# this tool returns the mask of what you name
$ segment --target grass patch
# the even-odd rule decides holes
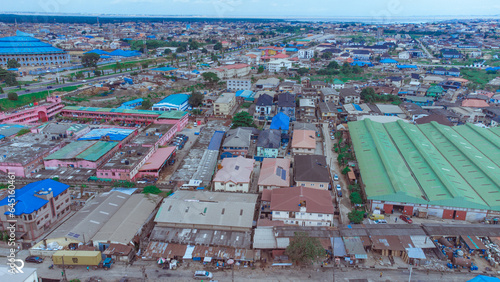
[[[469,80],[474,83],[478,84],[484,87],[487,83],[498,76],[500,76],[496,73],[492,73],[484,71],[486,70],[472,69],[461,69],[461,74],[464,78]]]
[[[253,104],[249,102],[245,102],[241,104],[240,108],[248,108]]]
[[[18,100],[14,101],[10,100],[6,98],[0,100],[0,104],[3,110],[6,110],[16,108],[36,102],[43,100],[51,93],[56,92],[67,92],[72,91],[77,89],[82,86],[80,85],[76,86],[70,86],[57,89],[54,90],[37,92],[32,93],[18,96]]]

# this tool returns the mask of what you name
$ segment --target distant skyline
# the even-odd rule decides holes
[[[434,17],[448,19],[470,17],[495,17],[500,14],[500,2],[496,0],[422,0],[418,1],[396,0],[354,0],[350,1],[326,0],[301,1],[295,0],[153,0],[15,0],[2,2],[2,12],[57,13],[104,14],[125,15],[185,16],[198,16],[227,18],[236,17],[291,18],[364,18],[373,21],[386,22],[403,21],[407,18],[426,18],[430,20]]]

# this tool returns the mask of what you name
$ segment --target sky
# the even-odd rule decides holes
[[[255,17],[278,18],[315,18],[361,17],[387,21],[412,17],[435,17],[444,16],[451,17],[500,15],[500,1],[496,0],[362,0],[341,1],[337,0],[189,0],[2,0],[2,12],[70,13],[97,14],[186,16],[227,17]]]

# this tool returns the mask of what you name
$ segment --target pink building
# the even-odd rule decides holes
[[[16,221],[16,239],[23,239],[23,243],[31,244],[30,241],[34,241],[57,223],[70,214],[70,207],[71,203],[69,189],[69,185],[64,184],[50,179],[34,182],[16,190],[15,197],[14,216]],[[8,195],[0,201],[0,230],[6,230],[10,225],[9,220],[13,219],[10,215],[11,208],[9,202],[10,197]]]
[[[61,98],[58,96],[47,97],[46,101],[32,107],[10,113],[6,113],[4,112],[0,113],[0,123],[26,123],[45,122],[47,121],[61,111],[64,106],[61,102]]]
[[[104,120],[108,122],[122,122],[140,124],[149,124],[153,123],[164,124],[172,124],[177,126],[177,131],[182,130],[188,122],[188,113],[184,111],[158,111],[144,110],[126,109],[104,108],[83,107],[73,106],[66,106],[61,111],[61,115],[65,117],[88,118],[93,119],[96,121]]]

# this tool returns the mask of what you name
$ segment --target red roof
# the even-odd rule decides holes
[[[145,163],[140,169],[140,171],[155,170],[157,170],[161,168],[165,161],[165,160],[169,158],[171,154],[175,151],[176,147],[172,146],[164,148],[159,148]]]
[[[275,55],[270,58],[274,58],[279,59],[285,58],[288,58],[289,56],[285,54],[281,53],[276,55]]]
[[[217,68],[214,69],[218,70],[222,70],[237,69],[244,68],[250,66],[247,64],[232,64],[234,65],[229,65],[221,66]]]
[[[465,107],[471,107],[478,108],[489,107],[489,105],[486,101],[478,99],[466,99],[462,101],[462,106]]]
[[[332,202],[332,198],[329,191],[311,188],[299,187],[291,187],[289,188],[272,189],[271,202],[271,211],[286,211],[299,212],[302,204],[306,206],[306,212],[311,213],[334,214],[334,207]]]

